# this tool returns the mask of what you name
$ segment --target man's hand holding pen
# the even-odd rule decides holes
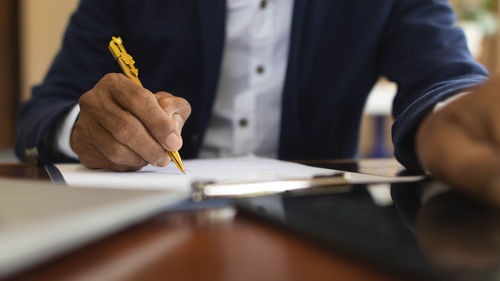
[[[81,162],[88,168],[102,168],[119,171],[137,170],[148,164],[162,167],[167,165],[171,161],[166,151],[177,151],[182,146],[181,129],[192,111],[189,103],[184,99],[165,92],[153,93],[138,85],[122,74],[111,74],[105,75],[91,90],[82,95],[79,101],[80,107],[80,114],[73,131],[70,141],[72,148],[79,157]]]

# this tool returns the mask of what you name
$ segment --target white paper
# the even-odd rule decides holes
[[[295,163],[252,156],[230,158],[183,160],[187,174],[182,174],[173,163],[166,167],[162,168],[147,166],[137,172],[112,172],[104,170],[90,170],[79,164],[56,164],[66,183],[71,186],[143,189],[153,189],[187,191],[191,189],[191,183],[195,181],[213,181],[217,182],[228,181],[260,181],[265,180],[309,178],[320,175],[329,175],[339,171],[335,170],[313,167]],[[349,172],[352,183],[362,183],[414,181],[422,177],[394,177],[376,176]]]

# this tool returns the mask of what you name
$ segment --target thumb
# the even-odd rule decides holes
[[[166,149],[169,151],[175,151],[179,150],[182,146],[183,142],[181,135],[182,128],[185,122],[185,121],[181,116],[181,115],[176,113],[172,115],[172,120],[174,124],[174,130],[167,136],[166,143]]]

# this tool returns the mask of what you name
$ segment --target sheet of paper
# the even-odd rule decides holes
[[[173,163],[166,167],[162,168],[147,166],[137,172],[112,172],[104,170],[90,170],[79,164],[56,164],[66,183],[71,186],[128,188],[137,189],[154,189],[189,191],[193,181],[246,181],[252,180],[259,181],[266,180],[287,179],[308,178],[319,175],[328,175],[339,171],[328,169],[318,168],[295,163],[252,156],[243,156],[245,157],[187,160],[183,161],[186,169],[186,175],[182,174]],[[350,173],[352,183],[364,182],[415,181],[420,177],[387,177]]]

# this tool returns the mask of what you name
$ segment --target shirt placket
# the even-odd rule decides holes
[[[272,3],[268,0],[262,0],[254,2],[254,21],[249,29],[248,44],[250,50],[248,68],[248,90],[241,93],[235,98],[234,108],[235,110],[235,118],[233,122],[236,143],[235,141],[234,154],[246,154],[254,151],[257,145],[256,140],[262,138],[257,134],[262,133],[257,127],[257,120],[259,115],[258,108],[256,107],[258,95],[261,94],[259,90],[260,86],[265,82],[269,72],[271,71],[270,58],[272,54],[272,37],[273,20],[271,6]]]

